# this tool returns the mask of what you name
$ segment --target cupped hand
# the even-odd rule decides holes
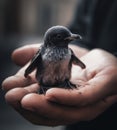
[[[34,76],[34,72],[27,78],[23,77],[26,66],[19,70],[16,75],[8,78],[3,82],[3,87],[7,92],[5,97],[7,102],[14,108],[25,118],[31,122],[35,124],[42,125],[47,125],[51,126],[71,124],[76,122],[90,120],[95,118],[110,106],[117,101],[117,86],[116,88],[117,82],[117,71],[116,67],[117,65],[117,61],[115,57],[108,53],[102,50],[97,49],[85,54],[81,59],[86,65],[86,69],[82,70],[80,67],[73,65],[72,70],[71,82],[77,84],[77,89],[70,90],[64,89],[54,88],[47,91],[45,95],[41,95],[37,94],[39,87],[37,82]],[[14,60],[17,64],[23,65],[27,63],[32,57],[36,52],[38,47],[30,46],[19,49],[14,52],[12,56]],[[21,61],[17,60],[17,57],[22,57]],[[23,58],[24,53],[27,56]],[[82,51],[81,47],[80,49],[81,53]],[[84,54],[84,48],[82,53]],[[29,52],[30,49],[30,54]]]

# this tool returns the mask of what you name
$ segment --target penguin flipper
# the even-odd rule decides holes
[[[32,59],[30,64],[29,65],[26,69],[24,75],[26,78],[28,75],[29,74],[36,69],[37,65],[40,66],[37,64],[41,63],[42,59],[41,55],[40,50],[39,50]]]
[[[83,69],[86,67],[84,63],[79,59],[75,56],[74,52],[71,50],[72,54],[71,55],[71,62],[74,64],[78,65]]]

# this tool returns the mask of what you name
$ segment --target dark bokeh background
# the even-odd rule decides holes
[[[19,67],[14,64],[11,59],[11,54],[13,50],[17,48],[26,44],[33,43],[37,43],[43,41],[41,40],[45,31],[50,27],[57,24],[62,25],[67,25],[69,24],[71,20],[73,15],[73,11],[78,0],[25,0],[0,0],[0,84],[1,84],[3,80],[7,77],[16,73],[19,68]],[[47,130],[51,129],[60,130],[64,128],[62,126],[54,128],[41,126],[35,126],[28,122],[24,119],[16,112],[9,106],[7,104],[4,99],[4,93],[1,88],[0,91],[0,130],[27,130],[25,129],[32,130]]]

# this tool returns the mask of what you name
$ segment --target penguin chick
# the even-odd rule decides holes
[[[36,74],[36,78],[40,86],[40,88],[39,93],[41,94],[45,93],[48,89],[53,87],[68,88],[76,88],[76,86],[70,82],[72,64],[74,64],[78,65],[83,69],[85,68],[85,64],[78,59],[73,52],[68,46],[68,44],[72,41],[76,39],[81,39],[81,36],[76,34],[71,33],[70,30],[63,26],[54,26],[47,30],[44,37],[44,42],[37,53],[36,54],[33,58],[30,64],[25,71],[25,72],[24,76],[27,77],[30,73],[36,69],[37,69]]]

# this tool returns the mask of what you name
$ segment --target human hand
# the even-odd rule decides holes
[[[60,115],[60,117],[67,117],[64,119],[76,122],[81,121],[86,121],[91,120],[95,118],[112,105],[112,104],[117,102],[117,66],[117,61],[116,57],[105,51],[98,49],[96,49],[91,51],[80,59],[85,63],[86,67],[86,69],[82,70],[77,66],[73,66],[72,69],[72,76],[71,81],[76,84],[77,84],[78,88],[79,89],[73,90],[68,90],[56,88],[49,89],[46,94],[47,99],[50,101],[70,107],[71,106],[71,111],[65,111],[60,113],[65,113]]]
[[[116,91],[116,87],[113,88],[111,84],[116,84],[115,78],[116,76],[116,59],[115,57],[110,55],[110,54],[100,50],[94,50],[89,53],[82,58],[83,62],[85,63],[87,67],[85,70],[81,70],[79,67],[75,66],[72,67],[72,77],[71,81],[80,85],[79,89],[69,90],[60,89],[56,88],[48,90],[45,96],[43,95],[39,95],[34,92],[38,92],[38,86],[32,74],[30,79],[25,79],[24,80],[23,75],[25,68],[21,69],[15,76],[9,78],[4,81],[3,86],[6,90],[12,89],[6,94],[6,98],[7,102],[13,106],[20,113],[28,120],[33,123],[38,124],[55,126],[53,125],[62,125],[74,123],[80,121],[86,120],[90,120],[94,118],[106,109],[117,100]],[[115,73],[110,76],[111,75],[105,75],[112,71],[113,69]],[[108,80],[103,83],[102,82],[102,78],[106,79]],[[106,84],[107,88],[105,89],[104,90]],[[101,59],[99,60],[95,59],[97,58]],[[93,59],[93,63],[92,65],[92,61]],[[102,63],[104,62],[105,64]]]
[[[25,118],[31,122],[35,124],[50,125],[58,125],[58,120],[57,123],[54,119],[50,120],[45,116],[47,115],[43,116],[37,114],[37,112],[32,112],[32,110],[33,109],[29,108],[27,109],[23,108],[21,101],[22,102],[23,97],[31,93],[33,94],[37,92],[39,88],[39,87],[34,77],[35,76],[33,76],[27,79],[23,77],[26,66],[24,67],[16,73],[16,75],[9,77],[5,80],[4,81],[2,85],[4,90],[7,92],[5,97],[7,102],[17,111]],[[20,48],[14,51],[12,55],[12,58],[15,63],[20,66],[24,66],[34,55],[38,50],[40,45],[36,44],[34,46],[34,44],[32,45],[28,45]],[[79,53],[77,53],[76,48],[75,46],[70,45],[70,49],[71,47],[75,52],[76,55],[81,56],[88,52],[88,50],[77,47],[79,51]],[[36,94],[38,97],[42,104],[46,101],[48,102],[45,97],[45,96]],[[35,100],[31,99],[32,102]],[[43,101],[44,99],[44,102]]]

